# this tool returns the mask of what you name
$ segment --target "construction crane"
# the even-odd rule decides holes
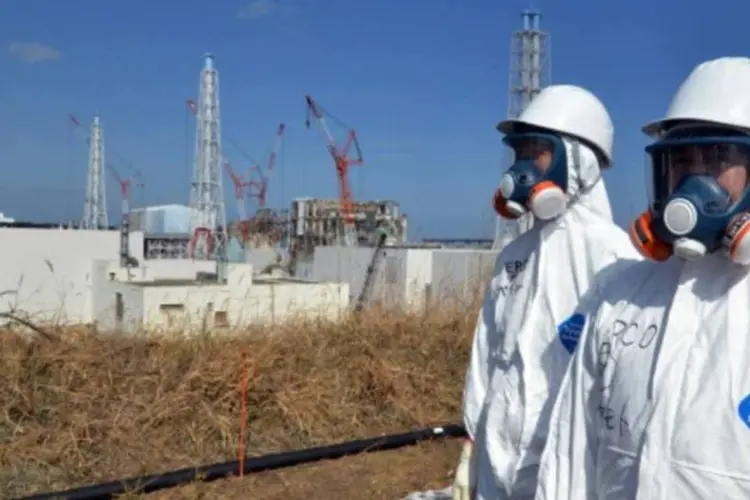
[[[121,201],[120,248],[120,263],[122,267],[129,267],[133,265],[133,261],[130,257],[129,250],[129,221],[129,201],[131,184],[129,179],[123,179],[115,168],[110,164],[106,162],[105,166],[119,184],[120,188]],[[144,187],[142,180],[135,184],[139,187]]]
[[[257,162],[253,167],[250,174],[251,179],[248,183],[248,191],[250,196],[258,200],[257,210],[252,218],[241,224],[241,231],[246,240],[250,241],[250,235],[253,234],[253,241],[258,245],[267,246],[270,242],[272,246],[280,241],[284,234],[284,219],[276,212],[266,209],[268,187],[271,175],[274,169],[279,150],[281,145],[285,128],[285,124],[281,123],[277,126],[275,140],[267,161],[265,172]],[[253,174],[257,174],[257,179],[253,178]]]
[[[275,141],[271,152],[269,156],[266,168],[266,175],[262,170],[258,164],[254,164],[253,171],[257,173],[259,178],[257,181],[252,179],[248,182],[248,188],[250,195],[258,200],[258,208],[261,209],[265,208],[267,198],[268,184],[276,162],[277,155],[281,145],[285,128],[285,123],[280,123],[277,128]]]
[[[284,131],[285,126],[282,122],[277,128],[276,141],[270,154],[265,173],[257,163],[251,167],[250,175],[257,172],[260,179],[256,180],[252,179],[246,180],[233,169],[230,163],[225,157],[223,163],[224,167],[232,182],[234,189],[234,193],[237,203],[237,213],[238,219],[237,228],[239,229],[241,240],[243,244],[248,241],[250,230],[246,205],[246,192],[251,197],[258,198],[258,206],[259,210],[265,208],[267,197],[268,185],[270,178],[270,174],[274,168]]]
[[[241,222],[247,218],[245,204],[245,200],[244,196],[245,190],[249,185],[249,181],[244,180],[234,171],[229,162],[224,159],[224,167],[233,184],[235,197],[237,201],[237,212],[238,218]]]
[[[238,174],[234,170],[229,162],[225,159],[223,163],[225,169],[231,180],[234,187],[234,192],[237,204],[237,213],[238,221],[236,225],[240,233],[240,240],[243,244],[249,239],[249,227],[247,221],[247,214],[245,200],[245,191],[250,188],[251,182],[245,180]]]
[[[131,179],[123,179],[115,168],[110,163],[106,163],[106,168],[116,180],[120,188],[121,202],[121,213],[124,219],[129,212],[129,204],[131,183]],[[140,176],[137,172],[133,175],[132,179],[140,179],[135,184],[135,186],[141,188],[145,187],[145,186]]]
[[[310,127],[310,115],[316,119],[327,140],[329,152],[335,163],[338,178],[340,205],[340,212],[343,226],[345,246],[357,246],[358,240],[355,225],[354,203],[349,181],[349,167],[353,165],[360,165],[364,162],[357,138],[356,131],[328,113],[310,96],[305,96],[308,114],[305,126]],[[326,116],[349,129],[346,140],[343,147],[339,148],[326,123]],[[350,151],[353,145],[357,156],[350,157]]]

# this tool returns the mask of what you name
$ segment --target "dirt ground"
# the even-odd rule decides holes
[[[295,323],[222,335],[166,339],[118,338],[81,330],[50,330],[48,336],[31,342],[14,331],[0,331],[0,483],[1,499],[233,460],[237,457],[240,429],[244,425],[246,454],[256,456],[460,422],[460,400],[477,305],[458,307],[441,307],[429,314],[407,315],[370,311],[362,318],[341,324]],[[397,498],[413,490],[446,486],[458,456],[455,442],[438,443],[367,455],[202,485],[192,485],[160,494],[165,498],[222,497],[249,498],[339,498]],[[248,405],[243,421],[241,406],[243,394]]]

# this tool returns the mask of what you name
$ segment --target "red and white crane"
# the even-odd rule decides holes
[[[309,129],[311,115],[317,120],[327,141],[328,150],[335,163],[339,188],[340,210],[344,233],[344,242],[346,246],[357,246],[357,236],[355,224],[354,202],[349,181],[349,167],[353,165],[362,165],[364,161],[359,145],[355,129],[348,127],[348,134],[343,146],[339,147],[326,122],[326,116],[345,126],[341,121],[337,120],[328,113],[310,96],[305,96],[308,113],[306,124]],[[354,147],[356,156],[350,156],[351,147]]]
[[[123,217],[126,217],[129,212],[129,204],[131,183],[131,179],[123,179],[116,169],[111,164],[105,163],[106,167],[118,183],[120,188],[121,202],[121,213]],[[140,180],[134,184],[138,187],[144,187],[142,180]],[[140,176],[136,173],[132,178],[134,180]]]
[[[224,163],[224,167],[233,184],[235,197],[237,201],[237,210],[238,220],[242,221],[246,220],[247,216],[245,204],[245,198],[244,196],[245,190],[249,185],[249,181],[245,181],[241,176],[236,173],[229,162],[225,160]]]
[[[277,128],[276,136],[273,147],[269,155],[265,175],[259,164],[255,164],[251,172],[251,178],[248,184],[248,188],[250,195],[258,200],[258,208],[261,209],[265,208],[267,200],[268,185],[270,180],[271,173],[273,172],[280,147],[282,143],[285,127],[285,123],[280,123]],[[252,173],[257,173],[259,180],[252,179]]]

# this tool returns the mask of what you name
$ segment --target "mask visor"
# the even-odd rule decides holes
[[[742,197],[750,178],[750,138],[743,136],[734,137],[691,137],[668,139],[658,142],[646,148],[648,154],[647,171],[649,204],[655,211],[660,211],[665,200],[678,189],[685,179],[691,176],[710,176],[728,193],[732,205]],[[716,212],[727,210],[727,206],[717,207]],[[708,205],[705,209],[710,213],[713,209]]]
[[[509,135],[505,137],[504,141],[513,151],[513,163],[520,161],[532,161],[537,169],[542,173],[546,172],[552,165],[554,158],[555,146],[554,142],[543,134],[521,134],[517,135]]]

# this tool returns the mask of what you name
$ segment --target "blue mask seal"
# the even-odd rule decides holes
[[[513,163],[504,174],[495,201],[495,207],[500,214],[509,218],[516,218],[530,210],[540,219],[551,219],[566,209],[566,195],[568,187],[568,166],[565,144],[557,134],[531,132],[527,133],[507,134],[502,141],[514,151]]]
[[[724,243],[727,229],[736,217],[750,209],[750,190],[748,186],[750,159],[750,139],[747,135],[698,127],[682,127],[646,148],[651,164],[651,184],[650,201],[653,233],[660,240],[673,248],[675,253],[686,259],[697,258],[720,249]]]

